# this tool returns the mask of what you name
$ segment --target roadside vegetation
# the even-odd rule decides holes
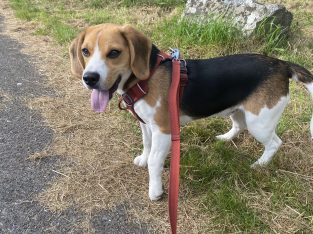
[[[250,165],[263,153],[263,147],[245,132],[232,142],[219,142],[214,137],[230,129],[230,121],[219,118],[211,118],[198,121],[182,128],[181,185],[181,200],[187,204],[191,200],[189,209],[198,211],[189,215],[187,207],[183,215],[193,220],[199,233],[215,232],[274,233],[313,233],[313,143],[310,138],[309,125],[312,109],[312,101],[306,91],[298,84],[291,82],[291,101],[278,126],[278,132],[284,143],[271,164],[265,169],[251,170]],[[63,48],[62,55],[67,61],[67,49],[70,42],[80,30],[90,25],[108,22],[122,24],[132,24],[150,37],[159,48],[166,51],[168,47],[180,48],[185,58],[205,58],[235,53],[246,52],[262,53],[300,64],[313,72],[313,5],[310,0],[280,0],[295,15],[289,37],[283,37],[279,27],[273,29],[271,34],[267,35],[261,27],[253,37],[246,39],[232,23],[224,20],[213,20],[201,25],[180,18],[186,1],[180,0],[123,0],[119,1],[97,0],[57,0],[53,1],[43,0],[9,0],[17,17],[35,24],[35,35],[52,37]],[[104,207],[105,197],[94,199],[96,192],[88,197],[89,202],[84,203],[80,194],[86,194],[86,189],[90,189],[89,185],[81,186],[81,184],[94,183],[92,177],[106,175],[104,170],[80,173],[84,166],[80,164],[76,172],[77,177],[67,180],[67,192],[62,191],[62,185],[52,185],[43,199],[47,203],[60,203],[57,193],[65,193],[68,198],[81,202],[81,208],[87,210],[87,205],[100,209]],[[135,145],[140,141],[140,131],[135,127],[131,129],[136,138],[127,149],[135,156],[141,149]],[[156,212],[149,215],[154,217],[154,227],[163,226],[167,218],[161,217],[164,212]],[[153,210],[166,210],[166,201],[158,205],[152,205]],[[193,227],[184,223],[180,232],[191,233]],[[46,204],[56,210],[64,209],[69,206]],[[130,123],[134,122],[128,115],[122,114],[124,120]],[[138,214],[140,209],[132,206],[132,214]],[[111,115],[122,115],[117,111],[112,111]],[[71,183],[80,183],[80,186],[72,187]],[[85,181],[77,176],[84,173]],[[94,154],[101,158],[101,150]],[[149,219],[141,218],[145,223]],[[97,156],[91,160],[98,161]],[[144,205],[150,206],[148,200]],[[87,160],[80,163],[91,163]],[[144,191],[146,184],[142,184]],[[140,220],[140,216],[133,215]],[[200,216],[191,216],[196,213]],[[204,220],[199,217],[209,218]],[[133,166],[129,164],[125,168]],[[147,199],[144,195],[142,199]]]

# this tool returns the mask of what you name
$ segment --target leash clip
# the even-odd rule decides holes
[[[169,48],[170,50],[170,54],[172,59],[175,60],[179,60],[180,56],[180,52],[178,48]]]
[[[122,98],[124,102],[127,106],[133,106],[134,102],[133,98],[129,95],[129,94],[126,93],[122,94]]]
[[[129,95],[126,93],[122,94],[122,95],[119,100],[118,106],[120,110],[127,110],[128,108],[133,106],[134,102],[133,98]]]

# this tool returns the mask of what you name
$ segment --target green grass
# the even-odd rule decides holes
[[[34,5],[31,0],[11,0],[11,4],[13,8],[16,12],[16,16],[22,19],[29,21],[35,21],[39,23],[39,28],[37,31],[38,34],[43,35],[50,35],[54,37],[58,43],[63,44],[67,43],[74,38],[78,31],[78,30],[67,24],[63,22],[59,17],[53,16],[49,13],[47,9],[45,10],[39,8]]]
[[[207,203],[207,206],[210,207],[214,206],[217,211],[220,215],[219,219],[225,219],[232,224],[236,224],[237,228],[246,232],[260,232],[269,231],[268,227],[266,226],[252,209],[248,207],[245,200],[238,193],[234,192],[232,188],[231,189],[232,184],[224,184],[221,188],[214,191],[208,195],[205,199],[205,203]],[[228,232],[232,232],[234,230],[229,229]],[[210,211],[210,209],[207,210]]]
[[[206,140],[200,138],[197,145],[192,145],[182,151],[181,166],[181,181],[191,189],[193,194],[200,197],[206,213],[218,212],[217,221],[225,220],[240,230],[247,233],[258,232],[269,232],[270,228],[262,219],[256,211],[249,206],[249,200],[242,194],[252,194],[258,191],[263,191],[270,194],[271,208],[273,210],[286,206],[294,207],[306,217],[313,216],[313,207],[303,202],[302,198],[307,197],[311,200],[310,195],[312,193],[306,190],[307,184],[300,179],[289,176],[283,176],[275,170],[274,165],[270,165],[268,169],[257,171],[251,170],[250,165],[255,159],[257,155],[250,149],[235,149],[231,144],[218,141],[210,143]],[[201,137],[203,133],[203,129],[198,129],[194,127],[189,127],[186,133],[183,133],[183,142],[186,141],[185,137],[190,137],[188,130],[197,131]],[[280,152],[276,157],[284,157]],[[214,128],[207,128],[208,132]],[[232,232],[231,229],[226,231]]]
[[[271,54],[278,53],[278,52],[283,53],[286,51],[287,45],[287,36],[284,32],[284,30],[281,26],[274,23],[274,19],[270,20],[271,19],[265,19],[259,24],[255,32],[255,39],[258,40],[262,47],[261,49],[263,53],[267,54]]]
[[[149,6],[153,5],[160,6],[167,6],[165,7],[179,5],[185,2],[184,0],[148,0],[150,1],[144,0],[122,0],[120,1],[116,1],[118,6],[125,6],[127,7],[137,5],[145,5]],[[114,5],[116,5],[116,3],[114,3],[114,1],[106,0],[90,0],[92,1],[88,1],[87,5],[88,7],[97,8],[103,8],[107,6],[109,4],[111,5],[113,1],[113,4]]]
[[[179,15],[177,15],[161,22],[153,31],[152,38],[156,41],[161,41],[163,47],[177,47],[184,51],[187,51],[192,48],[195,49],[194,47],[201,48],[206,48],[209,52],[211,47],[227,48],[227,50],[231,50],[241,41],[243,37],[240,31],[230,22],[226,20],[218,19],[214,19],[210,20],[203,24],[199,24],[193,21],[186,19],[181,19]]]
[[[30,3],[32,2],[25,0],[13,0],[15,1],[11,1],[11,5],[15,11],[15,13],[17,17],[28,21],[33,20],[40,14],[40,10],[34,5]]]
[[[90,13],[84,14],[84,16],[83,17],[86,22],[91,25],[100,24],[105,22],[109,22],[111,20],[111,16],[106,12],[100,11],[96,11],[92,14],[88,14]]]
[[[59,21],[58,18],[49,16],[47,14],[43,14],[39,17],[43,17],[42,21],[43,25],[40,29],[37,30],[37,33],[43,35],[51,35],[61,44],[65,44],[69,42],[71,40],[77,35],[78,31],[74,28]]]
[[[196,122],[183,128],[182,135],[181,184],[189,189],[204,207],[202,211],[215,214],[214,223],[230,227],[225,232],[263,233],[276,232],[285,232],[284,228],[276,230],[272,218],[272,213],[278,213],[287,206],[291,207],[303,215],[302,221],[312,227],[313,208],[312,203],[313,192],[310,188],[313,183],[291,174],[284,174],[279,172],[278,168],[300,174],[304,171],[308,172],[305,153],[296,153],[289,147],[282,148],[278,153],[272,164],[265,170],[251,170],[250,165],[261,155],[263,148],[254,140],[246,134],[242,134],[233,142],[222,142],[215,140],[215,136],[225,132],[230,128],[230,122],[216,117]],[[185,0],[138,0],[123,0],[119,1],[97,0],[86,1],[76,0],[71,1],[57,0],[52,2],[47,0],[38,1],[32,0],[10,0],[17,17],[38,23],[38,34],[51,36],[67,50],[67,46],[81,28],[76,25],[83,24],[96,24],[108,22],[133,24],[151,38],[160,48],[165,50],[169,47],[179,47],[186,58],[200,58],[240,52],[256,52],[278,57],[298,63],[312,70],[313,52],[313,36],[305,36],[303,27],[311,27],[313,20],[313,13],[303,12],[300,8],[295,13],[295,20],[300,19],[301,27],[294,23],[290,37],[283,36],[281,27],[273,25],[268,29],[261,23],[254,36],[247,40],[231,22],[219,19],[211,20],[206,23],[199,24],[180,18]],[[278,127],[278,134],[291,145],[295,147],[305,148],[310,143],[305,141],[308,137],[308,123],[311,117],[311,108],[308,94],[296,84],[292,83],[291,88],[292,101],[282,118]],[[152,6],[161,11],[151,19],[149,13],[144,17],[140,17],[136,13],[148,11]],[[252,204],[263,206],[264,201],[268,201],[266,207],[268,213],[256,208]],[[309,229],[300,225],[299,231],[309,233],[313,228]],[[303,160],[298,162],[291,160],[295,157]],[[127,122],[132,117],[126,115]],[[133,132],[140,134],[137,128]],[[298,225],[295,220],[294,226]]]

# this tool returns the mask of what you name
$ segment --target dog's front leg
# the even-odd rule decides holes
[[[162,173],[165,160],[169,152],[171,145],[171,135],[163,133],[160,131],[158,126],[152,126],[151,131],[152,129],[152,142],[150,154],[148,159],[149,181],[149,198],[152,200],[156,200],[160,199],[163,193],[162,182]]]
[[[147,124],[144,124],[140,122],[140,126],[142,131],[143,149],[143,151],[141,155],[137,156],[134,160],[134,164],[141,167],[146,167],[147,165],[148,157],[150,153],[151,149],[152,134],[151,130]]]

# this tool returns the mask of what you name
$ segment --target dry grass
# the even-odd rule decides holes
[[[33,160],[52,155],[59,155],[66,158],[64,166],[58,171],[54,171],[58,176],[45,191],[36,197],[43,205],[54,211],[61,211],[73,206],[77,207],[86,214],[86,219],[81,223],[77,223],[77,229],[89,234],[94,231],[90,223],[90,214],[105,209],[112,209],[120,204],[127,207],[129,220],[146,223],[159,233],[168,233],[167,199],[152,203],[148,199],[148,172],[132,165],[132,158],[141,151],[141,139],[137,123],[128,115],[119,111],[116,106],[116,101],[111,103],[111,107],[105,114],[97,114],[90,111],[89,98],[89,91],[85,90],[78,80],[73,80],[69,67],[68,57],[64,53],[64,48],[55,43],[49,36],[34,36],[38,24],[17,21],[5,0],[0,4],[0,11],[5,17],[6,26],[5,33],[25,45],[22,52],[32,56],[34,65],[46,79],[46,85],[57,92],[54,97],[42,97],[28,100],[28,106],[41,112],[47,125],[54,130],[54,138],[52,144],[43,151],[28,157]],[[274,163],[280,167],[248,173],[253,179],[261,184],[252,189],[248,185],[250,177],[244,178],[239,176],[231,184],[235,193],[239,194],[247,203],[247,207],[255,212],[269,228],[268,231],[279,233],[292,233],[303,230],[313,230],[311,217],[305,217],[304,214],[281,200],[288,200],[288,195],[275,203],[271,201],[276,194],[262,187],[272,183],[298,180],[302,187],[297,199],[301,202],[301,196],[306,197],[307,201],[302,201],[308,205],[312,205],[312,200],[307,196],[312,195],[313,167],[312,148],[310,144],[307,124],[300,122],[298,126],[292,126],[289,130],[282,126],[282,137],[285,143]],[[180,233],[204,233],[241,232],[241,228],[212,204],[205,202],[208,191],[198,192],[193,186],[197,169],[186,170],[186,177],[183,181],[180,192],[179,223]],[[261,153],[262,149],[249,135],[244,133],[241,137],[226,145],[227,149],[241,149],[234,153],[235,159],[230,159],[236,161],[223,171],[223,177],[228,178],[228,173],[239,174],[250,162],[254,158]],[[205,154],[216,149],[213,143],[214,129],[217,122],[199,121],[184,128],[190,138],[182,143],[184,154],[190,147],[197,147]],[[161,7],[138,7],[135,12],[119,12],[125,17],[120,20],[133,23],[144,29],[146,24],[154,24],[160,19]],[[302,102],[292,101],[284,118],[291,119],[310,108]],[[82,28],[86,25],[85,21],[74,19],[71,24]],[[293,93],[300,96],[304,93],[303,88],[293,87]],[[209,135],[202,136],[197,129],[209,128]],[[216,176],[210,183],[223,184],[223,179]],[[169,169],[165,169],[163,181],[167,181]],[[226,123],[217,128],[226,131]],[[217,185],[209,188],[220,189]],[[77,8],[77,14],[81,12]]]

